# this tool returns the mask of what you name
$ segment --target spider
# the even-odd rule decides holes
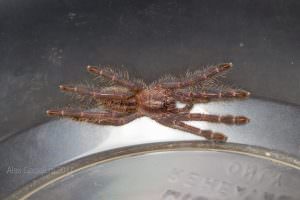
[[[92,89],[88,87],[63,85],[58,86],[62,91],[74,93],[80,96],[92,98],[97,104],[101,104],[106,110],[100,112],[96,111],[87,111],[67,109],[58,109],[48,110],[47,113],[50,116],[66,117],[81,121],[104,125],[112,125],[116,126],[123,125],[130,122],[139,117],[146,116],[165,126],[191,133],[205,138],[212,141],[220,142],[224,142],[228,139],[224,134],[207,130],[203,130],[187,124],[183,121],[203,121],[238,125],[248,123],[249,119],[244,116],[236,116],[228,115],[222,116],[197,113],[189,113],[195,103],[203,103],[216,100],[233,99],[243,99],[251,95],[247,91],[235,89],[221,89],[217,90],[206,86],[209,85],[219,76],[232,67],[232,63],[224,63],[191,73],[187,73],[187,76],[180,78],[169,77],[161,79],[147,86],[143,81],[129,80],[128,76],[121,75],[110,68],[102,67],[87,66],[87,71],[111,83],[109,86],[96,89]],[[181,102],[185,104],[183,108],[178,108],[176,102]]]

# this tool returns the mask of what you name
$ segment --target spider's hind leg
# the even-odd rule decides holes
[[[133,93],[129,92],[130,91],[126,92],[117,91],[119,92],[111,91],[104,91],[86,88],[84,87],[78,87],[74,86],[60,85],[59,87],[61,91],[66,92],[70,92],[75,93],[82,96],[88,96],[92,97],[96,99],[119,99],[117,100],[127,99],[133,96]]]
[[[243,116],[236,116],[228,115],[224,116],[216,115],[203,114],[199,113],[186,113],[176,116],[177,121],[178,120],[185,121],[204,121],[216,123],[222,123],[230,125],[242,125],[247,123],[250,121],[247,117]]]
[[[215,100],[228,99],[244,99],[250,96],[250,92],[249,92],[242,90],[230,90],[232,91],[208,92],[183,92],[179,91],[175,92],[175,95],[174,95],[177,100],[183,102],[207,102]]]
[[[192,126],[189,125],[181,121],[175,119],[171,117],[167,118],[157,118],[156,121],[161,124],[166,126],[191,133],[195,135],[203,137],[209,140],[215,141],[218,142],[226,142],[227,138],[224,134],[211,131],[212,130],[202,130],[196,127]]]
[[[82,121],[84,121],[97,124],[110,125],[114,125],[116,126],[123,125],[139,117],[137,113],[129,114],[125,113],[113,112],[96,112],[82,111],[62,110],[48,110],[47,113],[50,116],[54,116],[71,118],[75,120]]]
[[[189,103],[187,103],[184,107],[180,108],[178,108],[174,109],[174,113],[189,113],[192,109],[194,105],[195,104]]]

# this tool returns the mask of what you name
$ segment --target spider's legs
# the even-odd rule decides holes
[[[60,85],[59,87],[62,91],[67,92],[71,92],[84,96],[91,96],[95,98],[96,99],[127,99],[134,95],[130,92],[122,92],[118,91],[118,92],[111,91],[107,91],[93,90],[87,88],[81,87],[75,87],[63,85]]]
[[[214,115],[205,114],[195,113],[183,113],[185,114],[180,114],[174,118],[178,119],[176,120],[187,121],[205,121],[217,123],[222,123],[231,125],[235,124],[236,125],[240,125],[245,124],[249,122],[249,120],[247,117],[241,116],[236,116],[228,115],[224,116]]]
[[[220,64],[212,68],[207,69],[204,73],[192,78],[181,81],[176,81],[161,83],[160,83],[156,86],[159,87],[169,89],[177,89],[186,87],[197,84],[200,82],[202,82],[211,78],[216,75],[221,73],[227,70],[232,67],[232,63],[223,63],[225,64]]]
[[[139,114],[135,113],[128,115],[125,114],[127,113],[109,112],[94,112],[82,111],[62,110],[48,110],[47,113],[49,116],[53,116],[66,117],[71,118],[75,120],[84,121],[92,123],[110,125],[115,125],[117,126],[125,124],[139,117]]]
[[[87,70],[92,73],[103,77],[108,79],[129,89],[134,91],[138,91],[142,89],[144,87],[140,85],[131,81],[125,79],[121,79],[117,74],[112,72],[112,71],[105,69],[92,66],[87,66]]]
[[[184,131],[191,133],[195,135],[203,137],[209,140],[211,140],[219,142],[225,142],[227,139],[227,137],[221,133],[213,132],[210,130],[202,130],[196,127],[192,126],[189,125],[181,121],[176,120],[171,117],[169,118],[157,118],[156,121],[161,124],[166,126]]]
[[[251,93],[243,90],[231,90],[233,91],[219,92],[214,93],[210,92],[198,92],[200,93],[192,92],[182,92],[178,91],[174,93],[176,94],[174,95],[177,100],[183,102],[205,102],[218,99],[242,99],[247,98],[250,94]]]

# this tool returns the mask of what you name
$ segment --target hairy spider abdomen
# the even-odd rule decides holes
[[[176,108],[176,102],[174,98],[170,95],[170,91],[162,89],[158,89],[152,88],[154,89],[149,88],[151,89],[146,89],[137,94],[136,97],[138,105],[143,109],[148,111],[159,112],[170,111]]]

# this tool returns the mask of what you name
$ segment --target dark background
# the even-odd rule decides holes
[[[211,0],[207,1],[199,0],[188,1],[183,0],[147,1],[134,0],[122,1],[107,0],[101,1],[91,0],[87,1],[79,0],[1,0],[0,5],[0,80],[1,87],[0,98],[0,109],[1,113],[0,124],[0,141],[8,136],[49,120],[45,113],[46,109],[51,108],[62,107],[70,102],[69,98],[60,93],[57,86],[62,83],[79,83],[89,79],[89,75],[85,71],[85,65],[112,64],[120,67],[123,65],[134,77],[140,77],[150,82],[167,73],[178,75],[183,73],[188,69],[197,69],[206,65],[229,61],[234,63],[234,69],[227,76],[230,84],[249,90],[255,96],[297,104],[300,104],[300,1],[296,0],[231,0],[223,1]]]

